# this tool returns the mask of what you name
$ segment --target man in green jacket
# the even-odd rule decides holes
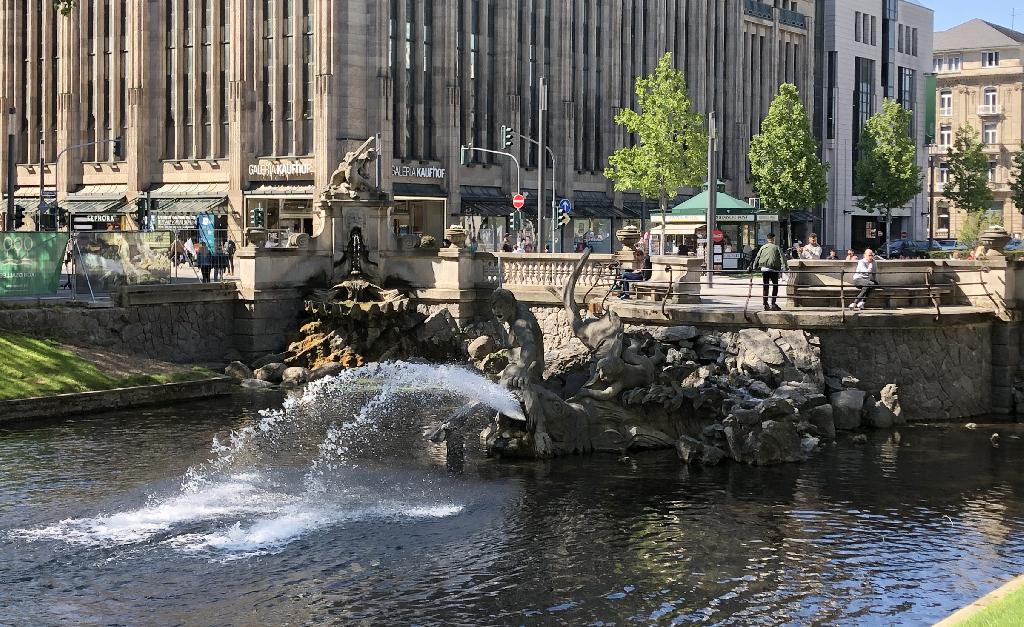
[[[752,264],[752,269],[761,269],[763,285],[763,305],[765,311],[781,311],[776,301],[779,289],[779,279],[784,266],[783,254],[779,246],[775,244],[775,234],[770,232],[767,236],[767,243],[760,248]],[[773,284],[770,303],[769,301],[769,283]]]

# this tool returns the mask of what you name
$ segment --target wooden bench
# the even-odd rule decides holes
[[[866,307],[871,308],[920,307],[929,308],[948,301],[954,290],[953,285],[941,284],[930,286],[905,286],[883,285],[876,286],[869,294],[866,301]],[[847,306],[855,299],[861,288],[853,285],[831,285],[827,286],[794,286],[794,306],[799,307],[839,307],[844,301]],[[932,298],[938,299],[937,304]]]

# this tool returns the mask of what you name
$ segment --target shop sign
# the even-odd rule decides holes
[[[313,170],[311,164],[305,163],[271,164],[262,163],[249,165],[248,173],[250,177],[281,178],[287,179],[296,176],[307,176],[312,174]]]
[[[155,217],[157,229],[166,230],[190,230],[195,228],[196,222],[196,216],[192,215],[162,215],[158,213]]]
[[[120,214],[74,214],[74,218],[75,222],[109,223],[115,222],[115,223],[120,221]]]
[[[1,234],[0,243],[0,296],[39,296],[52,295],[57,292],[62,265],[67,247],[68,237],[67,233],[42,232],[7,232]]]
[[[411,178],[445,179],[446,175],[446,169],[434,166],[392,165],[392,177]]]
[[[720,223],[753,222],[778,222],[778,215],[765,213],[767,214],[722,214],[716,215],[716,221]]]

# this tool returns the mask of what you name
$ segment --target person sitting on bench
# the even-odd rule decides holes
[[[645,253],[639,244],[634,250],[634,268],[640,267],[639,271],[634,269],[624,271],[620,280],[621,292],[620,299],[626,300],[630,298],[630,283],[649,280],[653,271],[653,266],[650,256]]]
[[[869,293],[878,287],[877,276],[877,266],[874,253],[872,249],[866,249],[862,258],[858,262],[857,268],[854,277],[854,285],[861,288],[859,293],[854,302],[849,305],[849,309],[854,309],[863,310],[865,306],[865,301]]]

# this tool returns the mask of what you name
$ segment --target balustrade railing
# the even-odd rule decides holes
[[[773,20],[773,8],[771,5],[755,0],[745,0],[744,9],[746,14],[763,19],[769,20]]]
[[[805,15],[799,12],[780,8],[779,11],[779,22],[786,25],[804,29],[807,29],[807,19]]]
[[[501,286],[534,287],[562,286],[567,282],[581,256],[577,254],[535,254],[529,255],[503,253],[493,255],[495,261],[491,263],[485,261],[484,274],[485,283],[497,286],[499,275]],[[591,255],[576,284],[581,287],[590,287],[596,285],[603,279],[608,280],[613,276],[619,263],[615,254]]]

